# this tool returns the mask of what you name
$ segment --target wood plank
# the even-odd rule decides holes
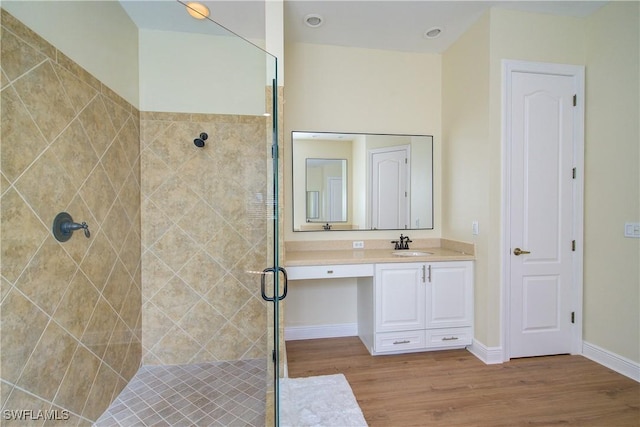
[[[581,356],[561,355],[557,356],[516,359],[497,365],[486,365],[466,350],[455,350],[372,357],[357,337],[339,338],[295,341],[286,342],[289,377],[302,377],[343,373],[349,382],[367,421],[370,426],[505,426],[529,425],[547,426],[556,424],[582,426],[640,426],[640,384]]]

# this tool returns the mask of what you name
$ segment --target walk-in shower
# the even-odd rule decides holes
[[[284,290],[284,275],[279,273],[278,89],[275,57],[211,20],[194,20],[179,1],[63,2],[34,2],[2,1],[2,294],[1,321],[2,409],[16,418],[40,410],[63,415],[74,424],[89,425],[103,416],[100,422],[179,425],[183,420],[198,425],[240,422],[247,425],[277,425],[279,361],[279,302]],[[52,219],[63,210],[91,225],[91,239],[75,237],[61,244],[52,236]],[[68,27],[74,27],[74,38],[68,38]],[[197,59],[198,67],[185,66]]]

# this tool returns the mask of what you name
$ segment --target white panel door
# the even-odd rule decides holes
[[[373,151],[371,155],[372,223],[372,229],[406,229],[409,224],[409,208],[408,185],[408,150],[403,147],[390,147],[385,149]]]
[[[512,74],[511,100],[510,217],[510,358],[567,353],[571,353],[571,292],[573,277],[572,250],[573,218],[574,110],[575,81],[573,76],[516,72]]]

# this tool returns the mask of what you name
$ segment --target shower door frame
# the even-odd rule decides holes
[[[277,57],[274,56],[275,75],[272,81],[272,144],[271,148],[272,166],[272,193],[273,201],[272,205],[273,253],[273,266],[265,268],[261,276],[261,289],[262,297],[265,301],[273,303],[273,348],[272,352],[274,405],[273,412],[273,426],[279,427],[279,421],[280,349],[280,318],[280,302],[287,296],[287,272],[280,264],[280,249],[279,228],[280,224],[279,205],[279,149],[278,138],[279,134],[278,123],[278,97],[277,74]],[[269,276],[273,277],[272,294],[268,295],[266,280]],[[280,281],[280,273],[283,277],[283,282]]]

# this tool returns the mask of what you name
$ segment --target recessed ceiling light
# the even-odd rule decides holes
[[[317,28],[323,24],[323,18],[321,15],[315,14],[309,14],[305,16],[304,21],[306,25],[313,28]]]
[[[186,5],[187,12],[193,17],[197,19],[204,19],[208,17],[210,13],[208,7],[201,3],[195,2],[187,2]]]
[[[424,32],[423,37],[427,39],[433,39],[438,37],[442,34],[443,30],[441,27],[432,27]]]

